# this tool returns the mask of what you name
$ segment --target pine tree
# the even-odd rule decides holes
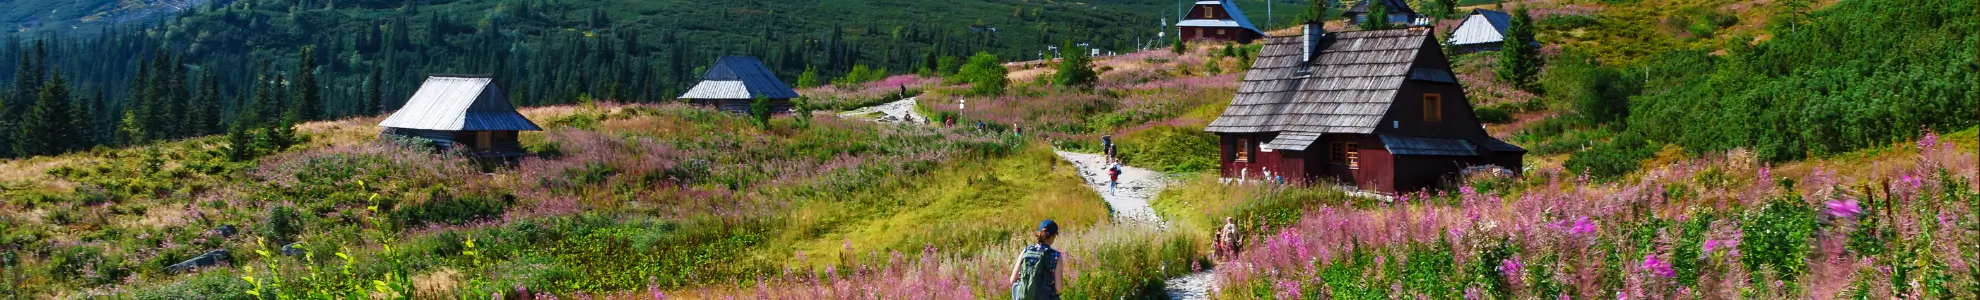
[[[153,93],[150,85],[152,68],[147,64],[139,64],[137,73],[132,79],[130,96],[124,107],[118,127],[119,145],[134,145],[146,142],[152,138],[149,119],[150,114],[149,109]]]
[[[292,122],[303,122],[321,119],[321,102],[320,87],[317,86],[315,73],[316,69],[314,49],[306,46],[302,49],[297,70],[296,79],[292,84],[295,98],[291,104],[291,109],[286,119]]]
[[[1385,4],[1386,0],[1369,0],[1368,9],[1363,21],[1358,26],[1364,30],[1381,30],[1390,28],[1393,24],[1390,23],[1388,17],[1389,13]]]
[[[216,77],[209,73],[201,79],[197,94],[191,102],[187,119],[190,135],[203,135],[217,133],[220,96]]]
[[[1060,86],[1077,87],[1091,87],[1093,83],[1097,81],[1097,74],[1091,66],[1090,50],[1084,47],[1076,47],[1071,41],[1066,41],[1061,48],[1066,52],[1053,77],[1054,82]]]
[[[1172,45],[1171,50],[1174,54],[1183,54],[1187,50],[1185,43],[1179,35]]]
[[[52,80],[39,89],[38,97],[34,105],[20,120],[17,126],[13,147],[16,154],[23,156],[46,155],[58,153],[68,150],[73,126],[69,109],[70,100],[66,85],[58,73]]]
[[[1457,17],[1457,12],[1458,0],[1436,0],[1437,6],[1436,11],[1440,13],[1440,18],[1445,19],[1452,19]]]
[[[1500,56],[1496,73],[1497,80],[1511,85],[1518,89],[1530,91],[1534,89],[1534,80],[1540,72],[1542,67],[1537,47],[1534,46],[1534,30],[1531,17],[1526,7],[1522,6],[1515,10],[1507,35],[1506,41],[1499,53]]]
[[[373,68],[368,81],[369,90],[361,97],[362,101],[359,107],[360,115],[375,115],[383,112],[382,70],[379,68]]]

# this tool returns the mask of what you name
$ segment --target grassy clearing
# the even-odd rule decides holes
[[[909,178],[898,178],[878,185],[884,186],[871,194],[852,196],[877,200],[860,203],[833,201],[814,201],[800,205],[784,234],[757,250],[759,257],[788,258],[795,253],[818,258],[857,256],[893,251],[913,253],[928,246],[963,250],[950,253],[964,255],[990,244],[1026,236],[1039,220],[1054,219],[1070,229],[1096,226],[1109,219],[1106,204],[1075,175],[1071,166],[1063,163],[1044,146],[1033,144],[1010,156],[995,159],[954,161],[933,172]],[[835,262],[814,259],[802,267],[821,267]]]

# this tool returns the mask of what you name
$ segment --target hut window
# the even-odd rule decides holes
[[[1213,8],[1206,8],[1205,11],[1205,18],[1208,19],[1212,19],[1216,18],[1215,15],[1215,11],[1217,11]]]
[[[1330,156],[1333,164],[1340,165],[1344,165],[1351,169],[1358,168],[1358,146],[1356,142],[1332,142],[1330,145]]]
[[[1235,154],[1235,160],[1240,162],[1244,162],[1249,160],[1250,149],[1248,139],[1237,139],[1237,142]]]
[[[1425,94],[1423,100],[1424,118],[1425,122],[1441,122],[1443,109],[1442,109],[1441,95],[1437,94]]]
[[[1216,32],[1217,35],[1222,36],[1226,34],[1226,33],[1225,29],[1218,29]]]
[[[1195,36],[1199,38],[1201,38],[1204,34],[1204,32],[1203,28],[1195,28]]]
[[[1358,169],[1358,145],[1354,142],[1347,142],[1346,145],[1345,156],[1347,163],[1348,169]]]

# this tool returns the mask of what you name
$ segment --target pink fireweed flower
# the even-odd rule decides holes
[[[1502,260],[1499,270],[1507,281],[1512,282],[1517,282],[1523,272],[1523,264],[1519,258],[1515,256]]]
[[[1277,294],[1280,299],[1297,299],[1301,297],[1301,287],[1299,282],[1291,280],[1280,280],[1277,284]]]
[[[1575,235],[1582,235],[1594,233],[1597,229],[1596,224],[1587,217],[1580,217],[1579,219],[1575,220],[1570,228],[1567,229],[1568,233]]]
[[[1646,270],[1659,277],[1668,278],[1673,278],[1676,274],[1670,263],[1660,260],[1653,255],[1651,256],[1646,256],[1645,260],[1642,263],[1642,267]]]
[[[1909,175],[1904,175],[1900,180],[1900,182],[1908,185],[1915,189],[1922,188],[1923,183],[1923,179],[1919,176]]]
[[[1847,199],[1843,200],[1831,201],[1826,204],[1828,214],[1837,218],[1852,219],[1862,213],[1862,209],[1857,201],[1852,199]]]

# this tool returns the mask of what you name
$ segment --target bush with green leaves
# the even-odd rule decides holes
[[[970,84],[969,93],[973,95],[994,95],[1001,94],[1008,83],[1007,75],[1008,71],[1001,63],[997,56],[982,51],[969,58],[968,63],[962,66],[956,75],[958,82]]]
[[[1578,173],[1582,173],[1601,180],[1613,179],[1630,173],[1641,167],[1642,161],[1655,155],[1656,148],[1636,134],[1626,133],[1608,142],[1598,143],[1586,150],[1574,153],[1565,164],[1568,169]]]

